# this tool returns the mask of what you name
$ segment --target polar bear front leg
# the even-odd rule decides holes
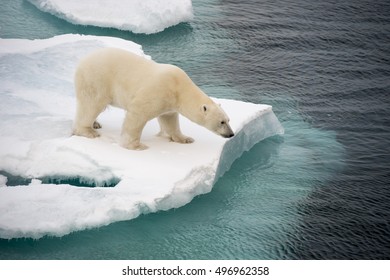
[[[122,128],[121,141],[122,146],[128,149],[133,150],[144,150],[148,148],[149,147],[145,145],[140,142],[141,135],[144,127],[145,126],[147,121],[139,119],[139,116],[127,112]]]
[[[166,113],[159,116],[158,119],[160,126],[161,130],[159,134],[159,135],[164,136],[162,135],[167,135],[171,141],[181,143],[190,143],[194,142],[194,139],[190,137],[186,136],[181,133],[179,122],[179,117],[177,112],[169,112],[171,113]]]

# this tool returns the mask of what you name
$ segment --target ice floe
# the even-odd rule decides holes
[[[230,139],[220,137],[186,119],[181,117],[182,132],[195,138],[195,143],[186,145],[171,142],[155,135],[158,131],[158,123],[154,120],[148,123],[142,136],[142,141],[151,148],[144,151],[132,151],[124,149],[118,144],[124,113],[121,109],[110,107],[98,118],[103,126],[100,138],[90,139],[70,135],[75,109],[75,102],[73,84],[73,73],[79,59],[87,53],[97,48],[111,46],[123,48],[144,56],[141,46],[118,38],[74,35],[63,35],[44,40],[0,39],[0,238],[32,237],[36,239],[46,235],[62,236],[71,232],[106,225],[116,221],[132,219],[142,214],[179,207],[188,203],[197,195],[210,192],[216,180],[228,170],[235,159],[263,139],[273,135],[283,133],[283,129],[273,112],[271,106],[224,99],[217,100],[228,114],[236,136]]]
[[[85,25],[91,25],[101,27],[108,27],[131,31],[135,33],[144,33],[148,34],[160,32],[166,28],[185,22],[191,21],[193,17],[192,0],[95,0],[65,0],[28,0],[39,9],[63,19],[74,24]]]

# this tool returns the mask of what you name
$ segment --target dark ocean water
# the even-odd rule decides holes
[[[137,42],[157,61],[177,64],[187,71],[194,81],[210,95],[272,105],[286,132],[283,137],[273,137],[261,142],[235,162],[230,170],[219,180],[211,193],[198,197],[182,208],[143,216],[131,221],[116,223],[102,228],[73,233],[61,238],[0,240],[0,259],[267,259],[390,259],[390,2],[385,0],[371,1],[309,1],[193,0],[195,19],[189,24],[181,24],[156,35],[136,35],[118,30],[76,26],[39,11],[26,1],[9,1],[0,7],[0,36],[4,38],[47,38],[58,34],[69,33],[116,36]]]
[[[222,1],[222,8],[229,21],[220,23],[242,46],[239,53],[241,63],[235,63],[235,57],[230,60],[236,71],[229,74],[233,84],[239,84],[248,95],[266,94],[267,101],[275,99],[274,92],[286,92],[296,100],[299,112],[312,126],[336,132],[337,139],[345,149],[345,169],[336,173],[328,181],[315,183],[313,190],[304,200],[299,202],[297,226],[288,239],[288,258],[386,258],[390,258],[390,90],[390,2],[386,1]],[[286,110],[276,102],[272,102],[276,112]],[[259,81],[254,88],[252,80],[255,76]]]

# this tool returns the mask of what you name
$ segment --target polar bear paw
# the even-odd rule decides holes
[[[170,137],[170,140],[173,142],[181,143],[186,144],[195,142],[194,141],[194,139],[190,137],[183,135],[174,135]]]
[[[95,121],[94,120],[93,127],[95,129],[101,129],[102,127],[102,126],[99,122]]]
[[[73,135],[82,136],[89,138],[95,138],[100,136],[100,135],[97,131],[92,128],[84,128],[82,129],[74,129],[73,131]]]
[[[145,150],[149,148],[147,145],[140,143],[139,144],[135,146],[131,146],[133,147],[129,149],[131,149],[141,151],[141,150]]]
[[[135,150],[140,151],[145,150],[149,148],[147,145],[143,144],[138,141],[134,141],[126,144],[122,143],[122,146],[127,149],[131,150]]]

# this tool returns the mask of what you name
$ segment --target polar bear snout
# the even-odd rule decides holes
[[[223,135],[220,136],[223,136],[225,138],[230,138],[234,136],[234,134],[232,131],[231,133]]]
[[[234,136],[235,135],[231,128],[230,127],[229,125],[227,128],[227,131],[225,133],[221,133],[220,135],[225,138],[230,138]]]
[[[230,138],[234,136],[235,135],[233,131],[228,123],[228,122],[223,121],[221,122],[221,126],[220,128],[216,130],[217,134],[225,138]]]

